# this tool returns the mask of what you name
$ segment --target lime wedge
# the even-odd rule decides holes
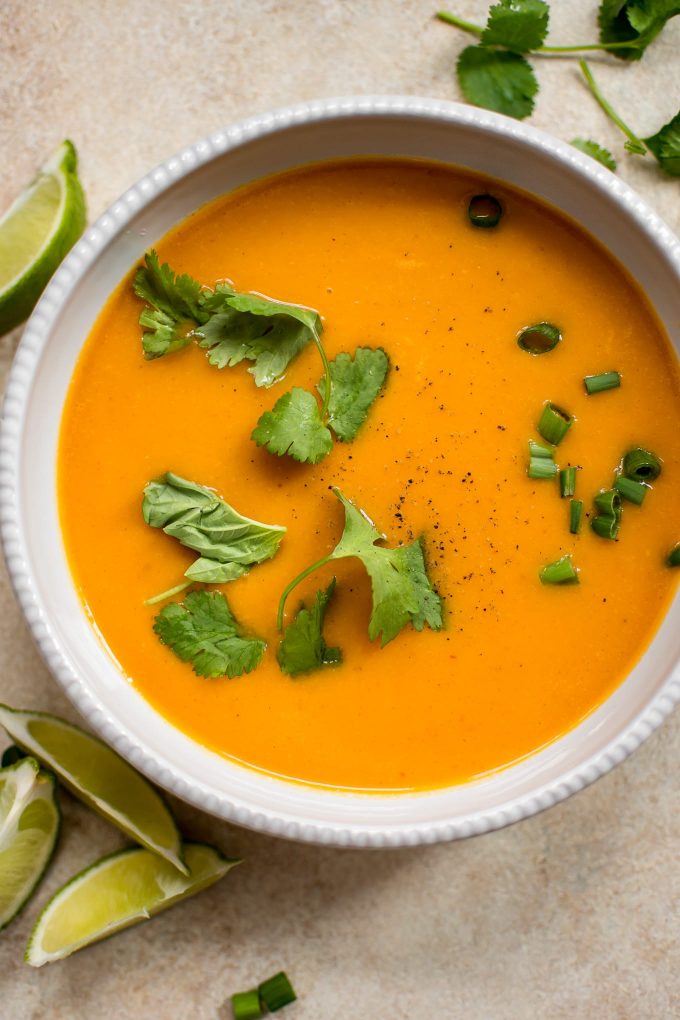
[[[26,758],[0,771],[0,931],[11,921],[27,902],[42,876],[52,856],[60,828],[60,813],[55,797],[55,784],[52,776],[40,770],[37,762],[31,758]]]
[[[132,839],[165,858],[183,873],[188,874],[183,859],[181,839],[172,814],[157,790],[137,771],[101,741],[62,719],[44,713],[14,710],[0,704],[0,723],[15,742],[57,774],[66,787],[89,806],[126,833]]]
[[[33,180],[0,220],[0,336],[27,318],[47,283],[67,253],[83,232],[86,221],[85,199],[77,173],[77,155],[72,143],[66,139],[53,153]]]
[[[226,859],[216,848],[200,843],[187,843],[184,848],[189,871],[188,877],[181,876],[175,868],[154,854],[140,848],[125,849],[104,857],[77,875],[57,891],[36,922],[27,947],[25,958],[28,963],[37,967],[65,957],[82,948],[146,919],[209,886],[224,876],[239,861]]]

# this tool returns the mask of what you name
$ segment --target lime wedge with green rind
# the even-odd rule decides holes
[[[86,222],[85,198],[77,173],[77,154],[72,142],[65,140],[52,154],[33,180],[0,219],[0,335],[9,331],[28,317],[49,280],[65,256],[83,232]]]
[[[0,704],[0,722],[15,743],[53,771],[71,792],[137,842],[164,858],[186,875],[181,838],[170,810],[158,791],[137,771],[101,741],[62,719],[45,713],[14,710]]]
[[[60,813],[56,799],[54,777],[41,770],[34,758],[25,758],[15,764],[0,770],[0,930],[10,923],[27,902],[43,875],[52,857],[60,829]]]
[[[86,946],[110,936],[121,930],[143,921],[206,888],[224,876],[239,861],[227,859],[216,848],[200,843],[186,843],[185,852],[189,873],[186,878],[164,860],[144,849],[136,848],[124,849],[103,858],[81,872],[59,889],[40,915],[30,937],[25,956],[27,962],[36,967],[61,959]]]

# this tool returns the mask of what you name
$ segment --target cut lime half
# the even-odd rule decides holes
[[[101,741],[62,719],[44,713],[14,710],[0,704],[0,722],[15,743],[49,767],[74,794],[137,842],[165,858],[183,873],[187,873],[183,860],[181,839],[172,814],[157,790],[137,771]]]
[[[9,924],[26,903],[46,870],[54,850],[60,827],[60,813],[55,797],[55,784],[52,776],[40,770],[38,763],[33,758],[26,758],[0,771],[0,930]]]
[[[77,173],[77,155],[72,143],[66,139],[53,153],[32,181],[0,220],[0,335],[9,331],[28,317],[47,283],[67,253],[83,232],[86,221],[85,199]]]
[[[60,889],[46,906],[35,925],[27,947],[25,958],[28,963],[37,967],[65,957],[82,948],[146,919],[209,886],[224,876],[239,861],[226,859],[216,848],[201,843],[186,843],[185,853],[189,871],[188,877],[181,876],[176,869],[156,855],[140,848],[125,849],[105,857],[78,874]]]

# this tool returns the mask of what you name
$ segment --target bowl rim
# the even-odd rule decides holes
[[[175,763],[160,763],[150,749],[133,737],[100,703],[83,678],[73,673],[66,655],[50,627],[27,554],[19,496],[22,433],[33,379],[54,324],[70,295],[107,246],[143,208],[192,171],[251,140],[292,127],[349,117],[395,116],[433,119],[443,124],[471,126],[548,153],[562,165],[623,206],[637,228],[647,236],[680,276],[680,242],[659,216],[627,184],[572,146],[534,127],[488,111],[444,100],[407,96],[375,95],[305,101],[248,117],[198,140],[162,161],[123,193],[85,232],[53,276],[23,332],[8,376],[0,424],[0,536],[12,586],[36,645],[53,676],[92,728],[155,783],[199,808],[252,829],[305,842],[362,847],[413,845],[467,837],[500,828],[542,811],[602,777],[637,748],[658,727],[680,701],[680,676],[672,670],[647,704],[605,748],[532,793],[520,795],[501,806],[460,819],[381,827],[329,822],[300,823],[275,811],[251,810],[227,794],[209,797]]]

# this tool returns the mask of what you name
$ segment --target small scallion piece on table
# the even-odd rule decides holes
[[[276,974],[258,986],[258,991],[261,1004],[270,1012],[275,1012],[296,1000],[297,996],[287,975],[283,971]]]
[[[662,469],[661,461],[655,454],[642,448],[635,448],[628,451],[623,458],[623,475],[638,482],[650,482],[658,478]]]
[[[553,324],[546,322],[540,322],[524,328],[517,334],[517,344],[523,350],[533,355],[539,355],[552,351],[563,338],[560,329]]]
[[[560,490],[562,498],[573,497],[575,493],[575,487],[577,467],[575,466],[570,466],[560,471]]]
[[[571,426],[573,421],[573,417],[561,408],[551,402],[549,402],[544,405],[542,413],[538,423],[538,432],[548,443],[557,446],[562,440]]]
[[[468,207],[468,216],[472,225],[479,228],[493,228],[497,226],[501,219],[503,214],[503,208],[499,200],[489,194],[478,194],[471,197]]]
[[[259,1020],[264,1016],[264,1012],[262,1008],[258,989],[255,989],[234,994],[231,998],[232,1009],[234,1020]]]
[[[615,371],[594,375],[584,377],[584,384],[587,394],[591,395],[608,390],[620,387],[621,383],[621,377],[619,373]]]
[[[595,497],[594,502],[597,511],[599,515],[610,516],[619,516],[621,511],[621,494],[614,488],[599,492]]]
[[[578,534],[580,531],[583,509],[583,501],[581,500],[572,499],[570,503],[570,534]]]
[[[567,554],[560,559],[543,567],[539,573],[539,578],[542,584],[549,585],[579,584],[578,570],[574,565],[572,559],[571,554]]]
[[[592,517],[591,526],[594,532],[599,536],[606,539],[616,540],[620,526],[620,515],[611,515],[603,514]]]
[[[622,498],[638,506],[642,505],[649,488],[642,483],[633,479],[619,475],[614,484],[614,488],[619,492]]]
[[[680,567],[680,543],[677,543],[667,556],[666,561],[667,565],[671,567]]]

